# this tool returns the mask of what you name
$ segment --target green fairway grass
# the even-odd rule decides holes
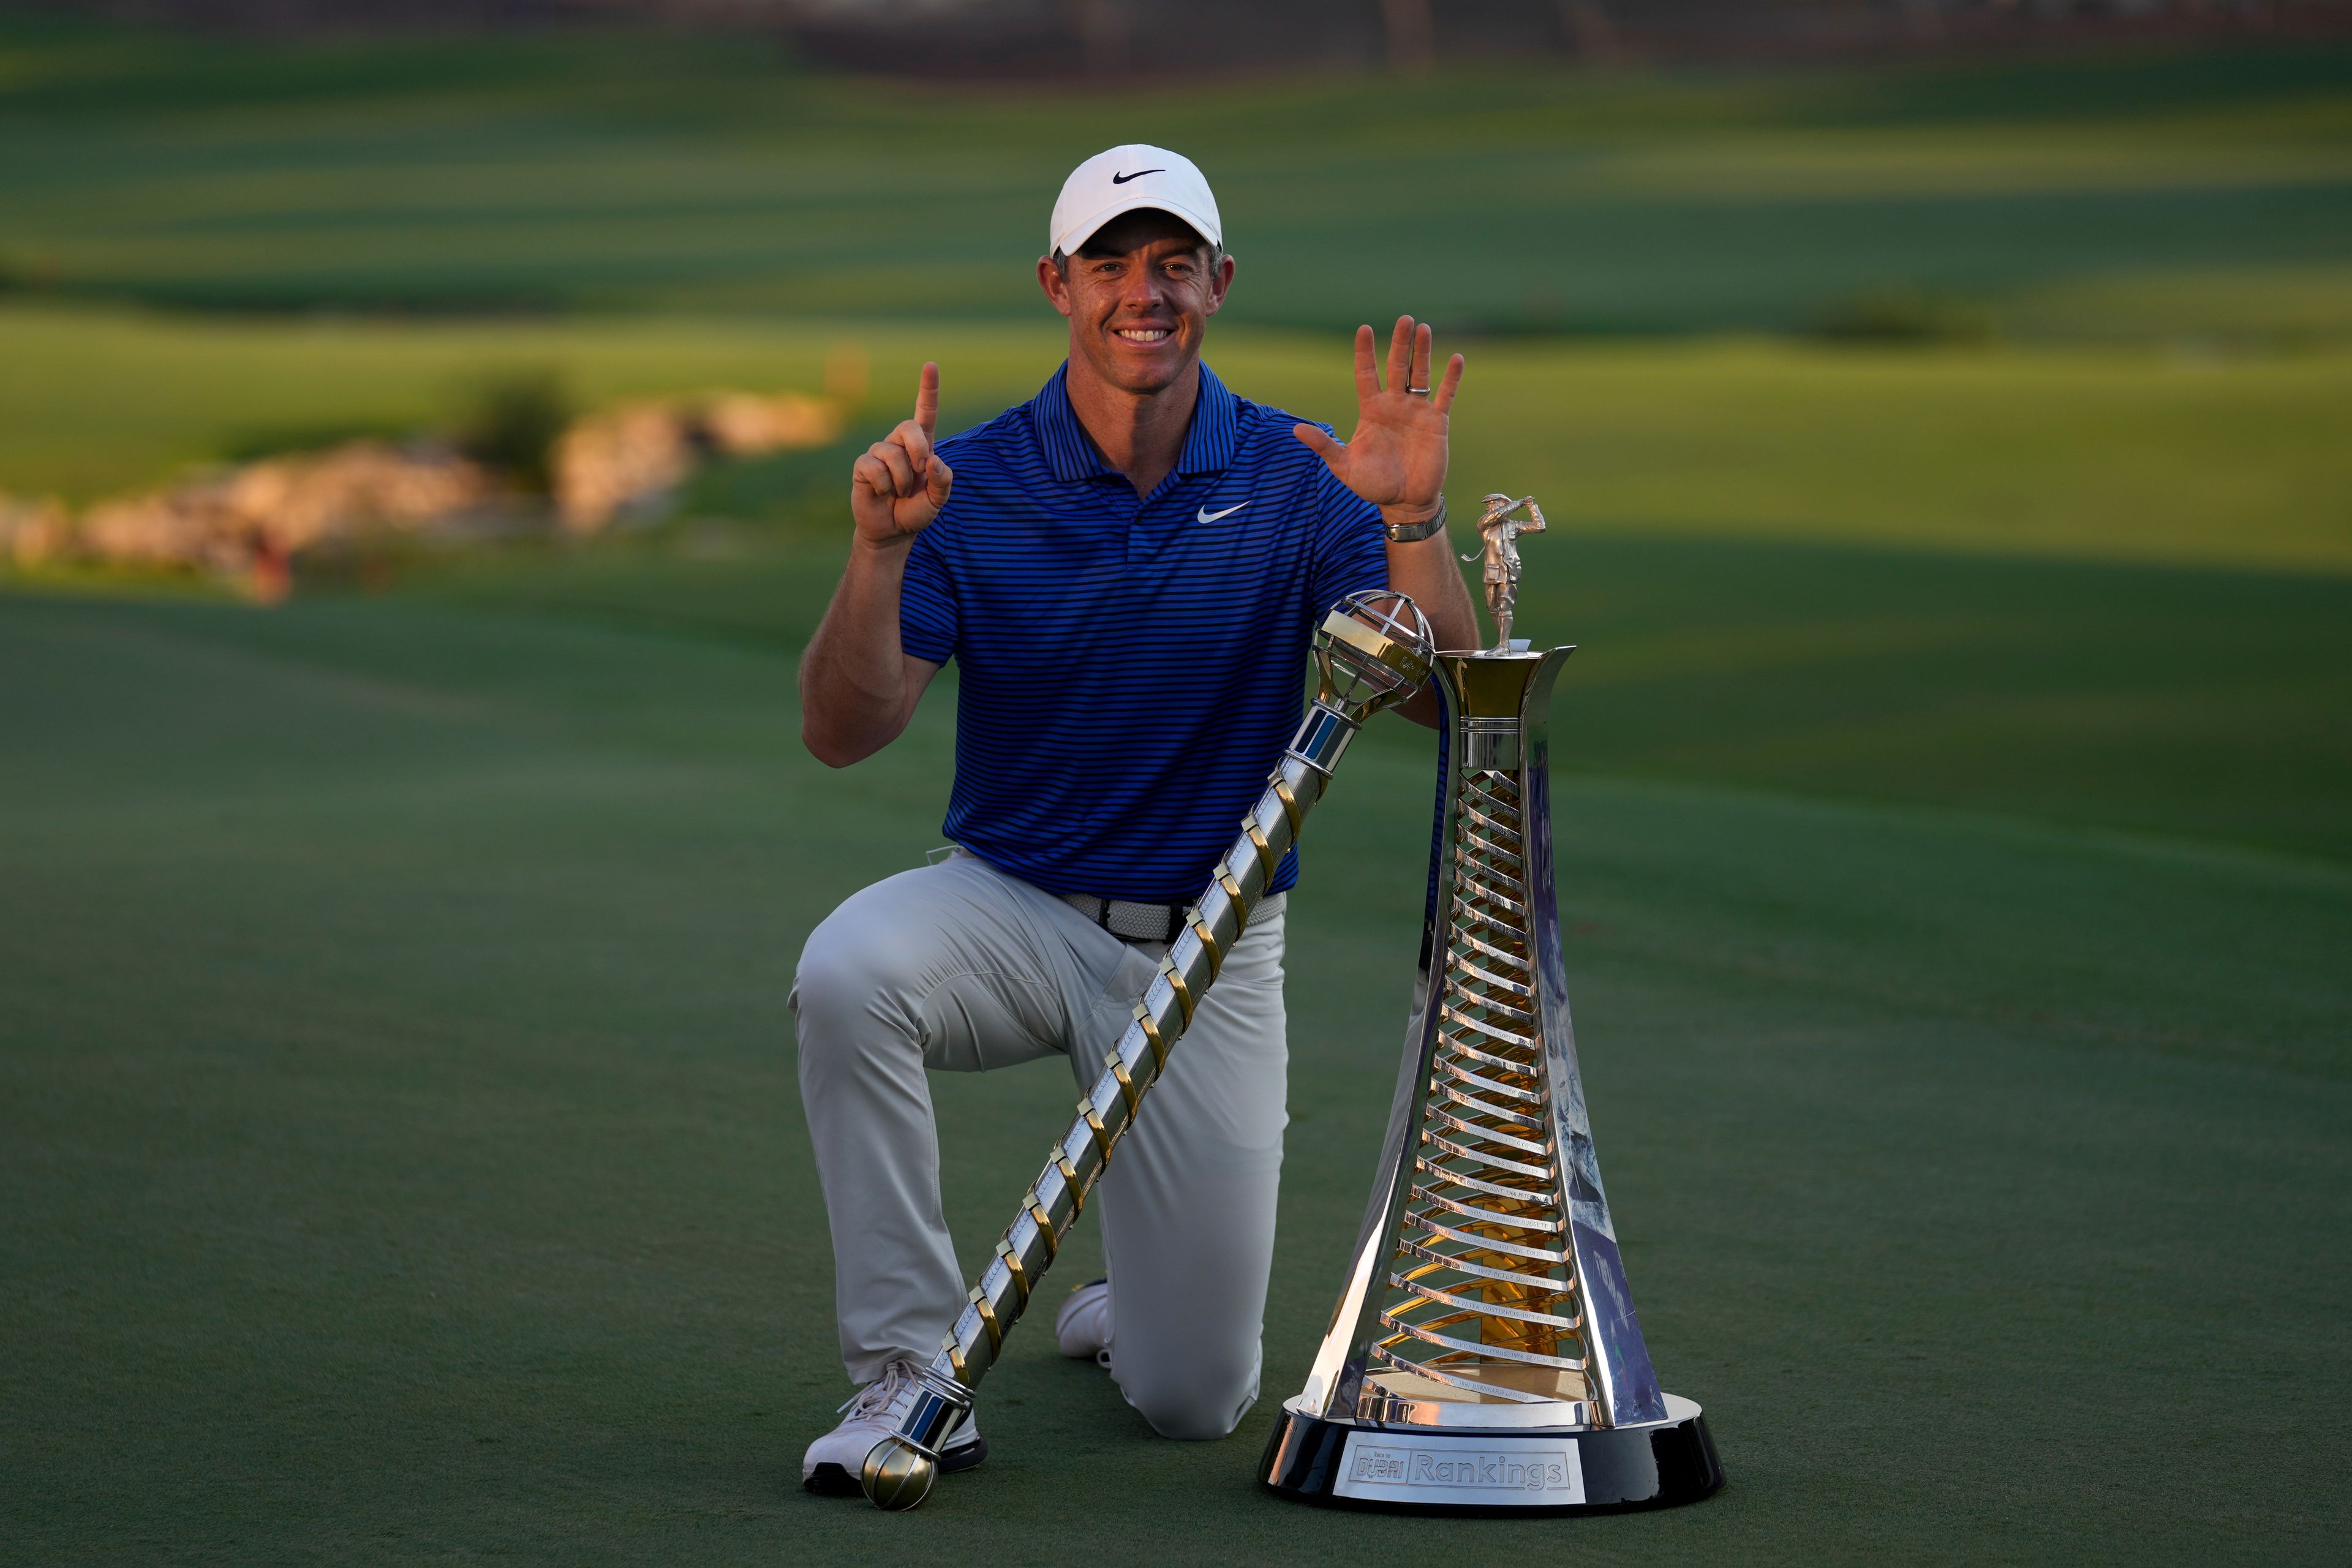
[[[2105,331],[2133,319],[2098,305],[2100,289],[2236,268],[2259,285],[2217,300],[2180,295],[2155,331],[2352,335],[2352,50],[2315,43],[2209,54],[1862,70],[1594,73],[1503,61],[1403,87],[1379,77],[1331,74],[1085,89],[975,89],[812,74],[761,39],[605,34],[281,42],[163,34],[0,12],[0,268],[22,289],[199,306],[447,311],[593,307],[1021,318],[1052,192],[1077,159],[1123,139],[1158,140],[1194,154],[1215,181],[1230,241],[1253,285],[1233,305],[1237,321],[1332,330],[1407,306],[1450,326],[1532,332],[1787,330],[1824,322],[1890,287],[1986,304],[2035,303],[2020,323],[2052,331],[2053,289]],[[2279,314],[2256,306],[2271,276],[2294,279],[2298,300]]]
[[[802,323],[663,319],[478,322],[432,325],[173,317],[77,310],[0,310],[0,489],[25,494],[59,492],[74,501],[170,478],[179,468],[279,445],[308,445],[359,431],[401,432],[452,424],[481,385],[499,376],[551,371],[583,405],[720,386],[817,391],[826,354],[843,343],[866,348],[894,406],[924,357],[953,354],[961,373],[950,405],[970,409],[1026,396],[1060,358],[1054,340],[1039,328],[965,324],[924,328],[887,322]]]
[[[1706,1404],[1732,1482],[1717,1500],[1670,1514],[1535,1524],[1374,1519],[1310,1510],[1253,1491],[1255,1450],[1322,1327],[1377,1146],[1416,935],[1433,747],[1391,720],[1360,747],[1311,830],[1292,925],[1293,1111],[1264,1403],[1227,1443],[1166,1445],[1031,1323],[983,1392],[992,1458],[908,1517],[801,1494],[793,1462],[846,1391],[832,1355],[826,1241],[796,1107],[786,990],[801,936],[842,894],[921,858],[944,794],[950,710],[935,697],[902,743],[848,774],[823,771],[796,747],[789,654],[815,596],[782,592],[767,637],[406,598],[299,602],[284,611],[108,600],[0,599],[0,1531],[17,1562],[145,1562],[1063,1560],[1111,1541],[1133,1562],[1348,1562],[1419,1553],[1601,1555],[1620,1562],[2331,1562],[2346,1552],[2347,1035],[2352,886],[2340,860],[1591,773],[1580,734],[1608,718],[1643,646],[1638,605],[1588,637],[1560,689],[1562,899],[1595,1124],[1637,1299],[1665,1384]],[[1066,1079],[1046,1068],[940,1083],[950,1213],[968,1259],[980,1258],[1066,1110]],[[1578,589],[1550,589],[1528,629],[1583,619]],[[1090,1276],[1091,1238],[1057,1268],[1049,1295]],[[1758,554],[1712,570],[1771,581]]]
[[[1572,766],[1581,770],[1981,811],[2327,857],[2352,858],[2352,731],[2335,718],[2352,708],[2352,583],[2342,578],[1976,557],[1734,540],[1560,532],[1526,541],[1520,623],[1580,646]],[[690,530],[676,543],[468,567],[417,579],[415,592],[469,605],[697,637],[797,655],[846,549],[839,535],[781,549],[724,531]]]
[[[2137,347],[1909,351],[1735,341],[1607,346],[1463,340],[1473,363],[1457,413],[1456,489],[1530,491],[1570,527],[1806,537],[1979,550],[2345,570],[2352,567],[2352,350],[2200,361]],[[44,309],[0,312],[0,489],[81,499],[166,479],[181,464],[356,431],[448,424],[482,382],[519,371],[552,370],[583,403],[723,385],[816,388],[827,353],[856,346],[873,365],[866,435],[904,416],[920,361],[939,360],[950,429],[1030,396],[1064,352],[1058,321],[1039,300],[1031,324],[655,320],[423,325],[193,320]],[[1354,417],[1347,336],[1270,332],[1219,323],[1208,356],[1237,391],[1348,428]],[[786,510],[833,526],[849,450],[823,459],[834,477],[813,507],[797,487]],[[775,510],[766,501],[714,492],[698,500],[719,510]]]
[[[2352,1358],[2345,1345],[2352,1147],[2352,51],[2335,44],[1861,68],[1491,69],[1022,89],[881,82],[814,71],[759,37],[577,29],[378,38],[176,35],[0,4],[0,495],[88,501],[266,452],[457,426],[489,384],[547,375],[580,407],[722,387],[811,390],[862,357],[871,389],[837,447],[706,467],[666,521],[584,542],[366,542],[299,556],[289,604],[257,610],[220,583],[0,562],[0,1563],[528,1562],[1390,1562],[2336,1563],[2352,1554]],[[954,752],[952,668],[898,745],[843,773],[799,747],[793,668],[844,560],[848,458],[901,416],[929,357],[954,431],[1031,395],[1065,342],[1029,276],[1053,190],[1079,156],[1137,137],[1193,152],[1217,185],[1240,275],[1206,357],[1239,393],[1349,427],[1349,330],[1412,310],[1469,355],[1448,484],[1457,523],[1489,489],[1540,500],[1517,629],[1577,646],[1554,714],[1569,965],[1600,1148],[1641,1313],[1666,1386],[1706,1405],[1732,1483],[1694,1510],[1545,1524],[1358,1517],[1283,1505],[1253,1489],[1256,1451],[1327,1320],[1389,1104],[1424,888],[1433,740],[1391,719],[1363,738],[1308,832],[1291,920],[1292,1115],[1263,1403],[1227,1443],[1165,1444],[1032,1322],[982,1391],[991,1460],[907,1517],[802,1494],[794,1464],[848,1390],[832,1344],[830,1250],[797,1100],[788,992],[802,940],[842,896],[935,848]],[[949,1216],[976,1265],[1068,1113],[1067,1078],[1044,1068],[939,1083]],[[1057,1268],[1046,1300],[1098,1271],[1090,1226]]]

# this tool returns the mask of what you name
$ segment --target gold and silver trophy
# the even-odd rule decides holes
[[[1387,1140],[1347,1281],[1302,1393],[1284,1405],[1262,1462],[1262,1481],[1276,1492],[1332,1504],[1404,1510],[1564,1512],[1668,1506],[1710,1496],[1724,1479],[1700,1407],[1660,1389],[1634,1310],[1596,1158],[1572,1029],[1554,879],[1548,721],[1552,689],[1571,647],[1535,651],[1510,635],[1519,569],[1515,536],[1544,529],[1533,500],[1489,495],[1481,520],[1486,597],[1498,626],[1493,648],[1436,656],[1433,678],[1447,710],[1433,871],[1411,1021]]]
[[[1331,609],[1314,637],[1318,694],[1232,846],[1212,874],[1093,1086],[1036,1178],[936,1357],[917,1373],[919,1385],[890,1434],[868,1452],[862,1468],[862,1489],[879,1507],[900,1511],[921,1502],[936,1481],[939,1441],[971,1406],[973,1388],[992,1366],[1160,1074],[1328,784],[1343,752],[1367,718],[1410,697],[1428,679],[1433,641],[1427,622],[1410,597],[1389,591],[1358,594]]]

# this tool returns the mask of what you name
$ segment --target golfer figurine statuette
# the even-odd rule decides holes
[[[892,1432],[867,1454],[862,1468],[862,1489],[877,1506],[895,1511],[917,1507],[935,1484],[939,1442],[970,1407],[973,1391],[1031,1299],[1122,1138],[1266,890],[1352,737],[1370,715],[1407,699],[1428,678],[1433,637],[1427,622],[1410,596],[1385,591],[1358,594],[1331,609],[1314,637],[1319,690],[1305,719],[1175,938],[1073,1121],[1055,1144],[936,1357],[918,1373],[919,1387]]]
[[[1510,652],[1517,590],[1523,564],[1515,542],[1518,534],[1544,532],[1546,522],[1532,496],[1514,500],[1504,493],[1486,495],[1476,526],[1482,541],[1481,552],[1461,557],[1464,561],[1483,560],[1482,579],[1486,600],[1497,629],[1494,653]],[[1511,515],[1524,510],[1524,520]]]
[[[1533,500],[1494,495],[1481,518],[1486,596],[1500,635],[1491,650],[1437,655],[1432,678],[1446,710],[1431,887],[1412,1014],[1384,1150],[1341,1297],[1301,1394],[1282,1407],[1262,1462],[1261,1480],[1276,1492],[1321,1502],[1392,1510],[1561,1512],[1667,1506],[1709,1496],[1724,1479],[1700,1407],[1660,1389],[1629,1289],[1596,1157],[1572,1029],[1554,879],[1548,718],[1553,686],[1572,648],[1531,651],[1509,637],[1520,565],[1514,537],[1544,527]]]

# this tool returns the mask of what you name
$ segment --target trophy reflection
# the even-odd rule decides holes
[[[1567,1512],[1673,1505],[1709,1496],[1724,1480],[1700,1407],[1660,1389],[1632,1300],[1597,1163],[1572,1030],[1555,892],[1548,758],[1551,689],[1571,647],[1535,651],[1510,637],[1520,566],[1515,536],[1544,528],[1532,498],[1487,497],[1481,521],[1486,595],[1499,632],[1491,650],[1438,655],[1432,676],[1447,709],[1431,889],[1404,1058],[1381,1162],[1344,1289],[1303,1392],[1283,1406],[1261,1468],[1269,1489],[1314,1500],[1377,1508]]]

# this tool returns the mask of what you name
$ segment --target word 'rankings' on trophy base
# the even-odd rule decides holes
[[[1704,1499],[1724,1480],[1700,1407],[1660,1390],[1634,1311],[1596,1160],[1570,1019],[1554,882],[1547,722],[1552,687],[1572,647],[1535,651],[1510,635],[1520,564],[1514,536],[1545,527],[1532,499],[1487,496],[1481,521],[1486,595],[1499,632],[1490,650],[1437,655],[1433,675],[1447,710],[1432,887],[1412,1010],[1387,1141],[1347,1283],[1302,1394],[1285,1404],[1261,1464],[1264,1483],[1278,1494],[1372,1509],[1560,1512],[1668,1506]]]

